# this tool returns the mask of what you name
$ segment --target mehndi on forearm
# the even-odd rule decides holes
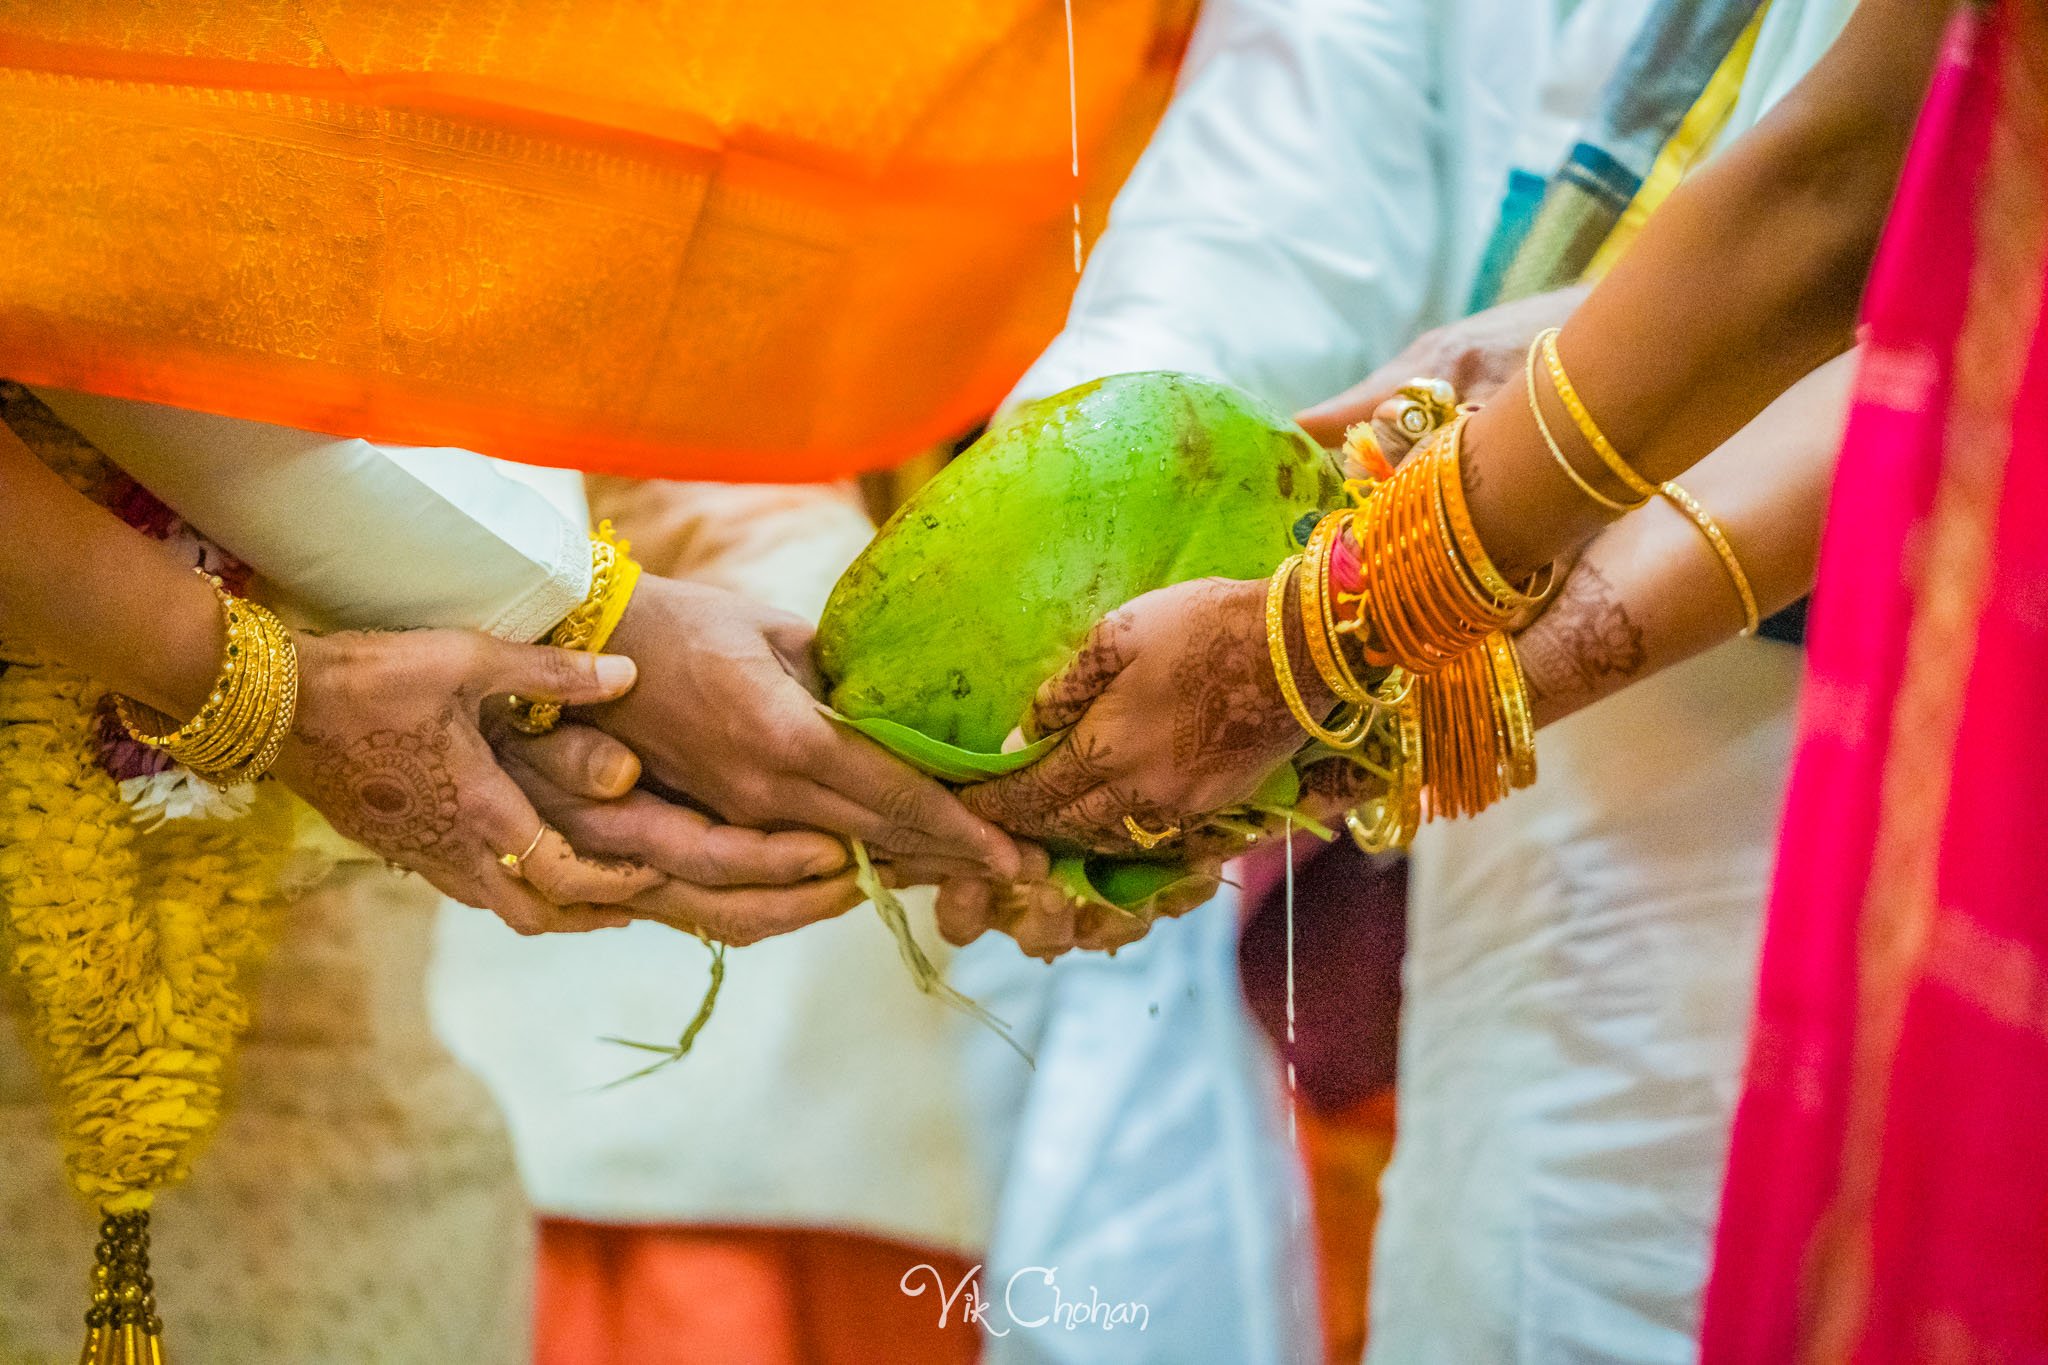
[[[1516,640],[1539,726],[1562,718],[1736,635],[1747,615],[1731,569],[1686,514],[1662,499],[1600,533],[1578,559],[1554,601]],[[1804,596],[1814,581],[1822,517],[1855,357],[1845,355],[1816,371],[1692,471],[1684,486],[1720,531],[1760,614],[1769,615]]]

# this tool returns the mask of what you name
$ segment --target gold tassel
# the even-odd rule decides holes
[[[165,1365],[162,1334],[148,1258],[148,1212],[108,1213],[102,1220],[92,1276],[92,1305],[86,1315],[87,1334],[80,1356],[80,1365]]]

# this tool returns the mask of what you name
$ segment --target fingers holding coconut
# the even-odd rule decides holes
[[[864,839],[892,852],[936,854],[982,864],[998,876],[1016,876],[1020,855],[1005,835],[969,813],[943,787],[859,736],[845,732],[820,716],[808,659],[812,631],[802,620],[722,589],[644,574],[609,646],[639,661],[641,683],[618,700],[588,712],[602,728],[633,748],[655,782],[735,825],[772,829],[807,827]]]
[[[935,920],[941,936],[954,947],[966,947],[994,926],[995,912],[994,884],[980,878],[956,878],[941,883],[935,902]]]
[[[1136,625],[1130,613],[1120,609],[1103,617],[1091,630],[1073,660],[1039,687],[1021,728],[1022,738],[1028,741],[1063,730],[1077,723],[1095,700],[1127,666],[1126,644]]]
[[[1151,917],[1111,907],[1089,903],[1076,909],[1075,945],[1083,950],[1113,952],[1143,938],[1151,930]]]
[[[1144,827],[1153,832],[1242,802],[1306,740],[1279,693],[1266,640],[1265,582],[1209,579],[1175,585],[1140,596],[1121,610],[1115,648],[1120,665],[1056,747],[1035,765],[962,793],[971,810],[1015,832],[1105,851],[1129,851],[1137,839],[1124,817],[1171,817]],[[1332,706],[1306,662],[1295,676],[1313,705]],[[1290,614],[1290,638],[1297,657],[1306,660],[1306,646]]]
[[[996,926],[1015,940],[1022,952],[1048,962],[1077,947],[1077,919],[1079,908],[1063,889],[1050,882],[1004,884],[995,889]]]
[[[1003,879],[1022,875],[1025,858],[1013,839],[970,809],[947,788],[862,737],[845,731],[814,715],[813,750],[805,770],[831,799],[818,803],[819,824],[865,840],[883,854],[946,859],[972,864]]]

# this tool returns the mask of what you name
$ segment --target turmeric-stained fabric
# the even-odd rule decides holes
[[[1071,170],[1067,33],[1062,0],[160,0],[0,0],[0,375],[391,442],[464,446],[502,457],[644,475],[733,480],[818,480],[890,463],[989,410],[1058,326],[1073,279],[1074,200],[1103,204],[1165,99],[1193,0],[1095,0],[1073,7],[1074,86],[1082,181]]]

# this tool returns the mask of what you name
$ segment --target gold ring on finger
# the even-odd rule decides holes
[[[1453,385],[1443,379],[1415,378],[1397,390],[1397,398],[1401,400],[1397,422],[1403,432],[1411,436],[1422,436],[1449,423],[1457,412],[1457,394]]]
[[[1169,824],[1161,831],[1151,831],[1142,826],[1132,814],[1126,814],[1123,818],[1123,824],[1133,842],[1143,851],[1151,851],[1167,841],[1180,837],[1182,830],[1179,824]]]
[[[508,853],[500,855],[498,862],[514,875],[522,875],[522,863],[535,852],[548,832],[548,826],[543,822],[523,852],[516,854]]]

